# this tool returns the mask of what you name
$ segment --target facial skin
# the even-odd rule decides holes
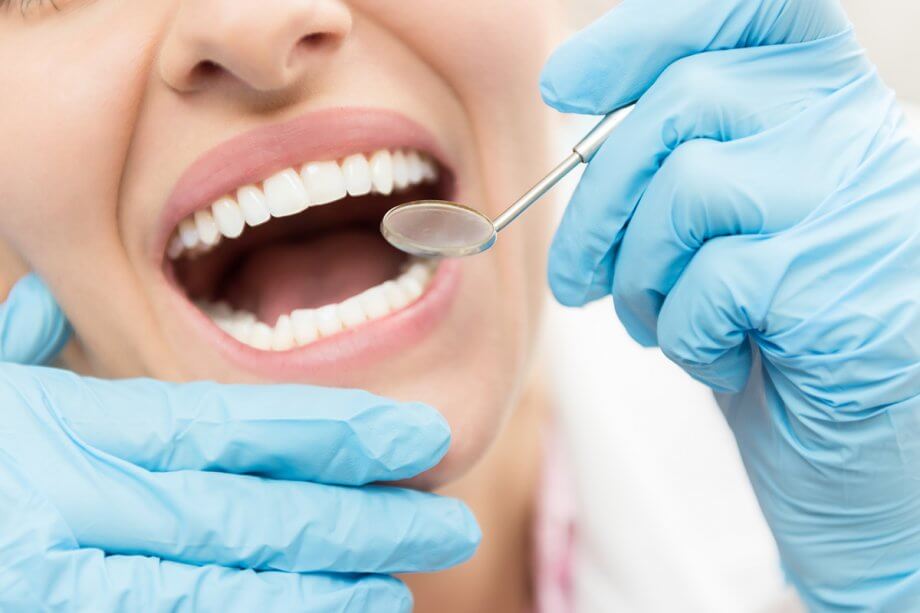
[[[347,367],[308,368],[278,376],[229,357],[176,309],[176,292],[165,279],[160,235],[164,207],[184,172],[206,153],[239,135],[326,109],[350,107],[397,111],[430,131],[457,181],[458,197],[494,216],[549,167],[550,116],[539,101],[537,84],[540,67],[555,43],[557,15],[551,0],[467,0],[446,3],[423,0],[147,0],[58,0],[59,14],[50,7],[28,9],[24,19],[16,1],[0,18],[0,88],[8,94],[0,97],[0,206],[3,212],[2,239],[23,262],[48,282],[77,331],[78,355],[69,363],[97,376],[245,382],[287,381],[366,389],[385,396],[429,403],[446,415],[455,435],[446,461],[417,484],[428,487],[454,479],[470,469],[494,441],[525,382],[540,309],[547,224],[539,207],[502,236],[493,252],[458,263],[459,281],[446,309],[413,342],[347,362]],[[15,266],[7,265],[7,281],[13,281]]]

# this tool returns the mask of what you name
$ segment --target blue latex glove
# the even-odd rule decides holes
[[[612,294],[619,317],[633,337],[645,345],[655,345],[695,377],[716,389],[767,519],[777,539],[787,573],[813,609],[920,610],[920,144],[912,138],[897,103],[860,47],[838,2],[830,0],[625,0],[620,6],[562,47],[544,69],[543,92],[548,103],[563,111],[600,115],[638,99],[638,105],[589,165],[553,243],[550,259],[550,283],[560,302],[576,306]]]
[[[449,446],[449,430],[443,419],[429,407],[394,403],[363,392],[294,386],[247,387],[206,384],[173,385],[147,380],[111,382],[82,378],[62,370],[7,364],[0,366],[0,605],[2,611],[312,611],[408,611],[412,600],[403,583],[377,573],[438,570],[468,559],[477,545],[480,531],[462,502],[391,487],[344,487],[411,477],[436,464]],[[21,280],[0,310],[0,348],[4,359],[30,364],[47,360],[65,343],[69,329],[54,300],[36,276]]]

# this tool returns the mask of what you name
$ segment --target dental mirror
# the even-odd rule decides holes
[[[411,255],[426,257],[455,258],[473,255],[486,251],[495,244],[498,234],[553,188],[575,168],[590,161],[619,124],[632,110],[634,105],[629,105],[609,114],[578,143],[566,159],[503,213],[493,220],[481,212],[461,204],[446,201],[430,200],[412,202],[395,207],[387,212],[381,223],[381,233],[388,242],[398,249]]]

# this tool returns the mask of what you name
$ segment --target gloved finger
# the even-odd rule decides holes
[[[105,506],[85,494],[93,485],[45,493],[66,516],[68,524],[81,546],[104,548],[107,553],[138,554],[198,564],[215,564],[245,568],[297,572],[353,572],[386,573],[432,571],[448,568],[467,560],[476,551],[481,535],[473,516],[462,502],[428,493],[383,486],[356,488],[283,481],[217,473],[195,472],[144,473],[135,467],[116,462],[96,465],[92,479],[105,497]]]
[[[81,548],[53,503],[30,485],[29,476],[13,458],[0,450],[0,611],[46,611],[52,603],[62,603],[69,609],[100,612],[161,610],[166,611],[207,610],[212,611],[407,611],[411,609],[411,596],[403,584],[389,577],[346,575],[304,575],[275,572],[257,572],[214,566],[201,567],[140,556],[106,556],[101,549]]]
[[[83,549],[75,551],[52,551],[28,570],[29,575],[14,585],[12,590],[0,593],[0,609],[7,611],[45,611],[49,602],[65,602],[76,609],[96,612],[153,611],[290,612],[347,612],[363,613],[367,611],[408,612],[412,610],[412,597],[405,585],[394,578],[374,575],[339,575],[257,572],[214,566],[196,566],[137,556],[105,556],[100,550]]]
[[[460,502],[415,492],[386,488],[355,488],[259,478],[251,476],[188,470],[150,472],[81,440],[67,420],[79,418],[80,410],[130,385],[81,379],[70,373],[36,367],[7,366],[0,370],[0,380],[18,401],[4,421],[5,431],[19,434],[3,438],[3,445],[13,456],[42,458],[24,467],[30,481],[52,501],[81,545],[101,548],[110,553],[150,555],[176,561],[292,571],[379,572],[434,570],[457,564],[472,555],[479,541],[479,531],[469,511]],[[243,454],[244,460],[227,460],[235,466],[274,465],[273,457],[251,459],[245,438],[235,434],[241,423],[219,421],[217,439],[226,444],[226,452]],[[253,401],[263,397],[296,405],[310,388],[289,387],[295,398],[272,394],[273,388],[265,388],[262,395],[239,389],[233,400]],[[355,455],[345,448],[342,456],[327,459],[331,471],[351,475],[356,470],[341,463],[360,460],[361,449]],[[122,410],[141,412],[161,406],[152,397]],[[313,457],[310,452],[299,452],[291,447],[292,457],[277,460],[282,465]],[[170,431],[177,447],[184,445],[181,427]],[[271,450],[270,441],[256,440],[255,449]],[[392,442],[393,432],[384,432],[384,452]],[[224,410],[232,417],[237,406],[225,400]],[[171,400],[202,400],[202,396],[181,397],[182,392]],[[68,402],[78,403],[62,414],[58,408]],[[147,387],[148,392],[173,388]],[[308,428],[302,439],[311,444]],[[199,442],[206,445],[210,439],[204,434]],[[161,453],[166,458],[171,439]]]
[[[814,41],[848,31],[851,27],[837,0],[655,0],[624,0],[621,4],[560,47],[546,64],[541,81],[541,90],[545,101],[559,111],[598,115],[608,113],[638,99],[670,65],[681,59],[700,52]]]
[[[819,50],[814,45],[795,51],[786,48],[744,49],[694,56],[672,65],[619,126],[588,166],[564,215],[551,246],[549,264],[549,281],[556,298],[567,306],[580,306],[607,295],[612,287],[613,263],[626,226],[651,181],[670,154],[682,144],[694,139],[729,141],[747,138],[779,125],[800,114],[803,105],[812,103],[837,84],[835,72],[819,71],[815,76],[813,68],[825,59],[826,46],[850,44],[846,41],[828,41]],[[777,82],[764,76],[781,71],[785,77]],[[726,94],[740,89],[746,91],[744,96]]]
[[[35,274],[28,274],[15,284],[5,302],[0,305],[0,361],[31,365],[48,363],[56,357],[70,339],[71,329],[66,318],[45,284]]]
[[[612,294],[619,319],[633,339],[645,346],[656,346],[658,316],[665,299],[693,257],[706,241],[721,236],[767,232],[785,226],[783,211],[770,210],[763,205],[758,191],[766,169],[759,167],[735,167],[735,153],[755,138],[728,144],[705,139],[691,141],[679,147],[668,158],[649,186],[629,224],[616,259],[613,279]]]
[[[657,332],[659,344],[663,353],[693,377],[720,392],[736,393],[743,389],[748,379],[752,363],[752,353],[749,338],[761,329],[778,284],[782,277],[781,268],[785,263],[778,258],[756,258],[758,244],[770,238],[759,235],[719,237],[709,241],[697,253],[664,301],[659,315]]]
[[[172,384],[152,380],[106,381],[79,377],[71,373],[47,369],[20,371],[14,369],[0,374],[39,407],[49,400],[81,443],[152,471],[201,470],[254,474],[280,479],[351,485],[408,479],[438,464],[451,443],[449,425],[436,410],[416,403],[400,403],[360,391],[289,385],[251,386],[206,383]],[[27,387],[21,383],[31,377],[38,385]]]
[[[834,106],[822,101],[799,113],[794,119],[755,136],[725,143],[704,139],[691,141],[680,146],[668,157],[649,185],[629,223],[614,265],[612,293],[619,317],[633,338],[648,346],[657,344],[657,318],[664,300],[692,258],[705,242],[716,237],[745,234],[770,234],[788,229],[807,218],[834,190],[850,171],[845,154],[822,162],[818,168],[813,160],[825,158],[820,149],[844,152],[849,148],[867,146],[848,134],[848,120],[833,111]],[[814,126],[821,126],[828,134],[819,145],[813,137]]]

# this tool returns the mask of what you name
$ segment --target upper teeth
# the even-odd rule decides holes
[[[182,220],[168,245],[167,254],[173,260],[188,252],[207,251],[219,243],[223,237],[238,238],[247,226],[259,226],[273,217],[284,217],[299,213],[310,207],[331,203],[349,196],[361,196],[372,193],[388,195],[395,191],[438,179],[437,166],[428,156],[413,150],[381,150],[369,155],[356,154],[339,161],[311,162],[299,169],[288,168],[265,180],[261,186],[249,185],[240,188],[235,195],[228,195],[219,199],[208,208],[200,210]]]

